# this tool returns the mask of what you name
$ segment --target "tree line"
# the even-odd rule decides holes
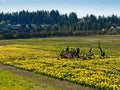
[[[106,16],[100,16],[96,17],[95,15],[87,15],[83,17],[79,18],[78,17],[76,14],[77,13],[72,12],[68,15],[69,14],[60,14],[58,10],[44,11],[45,10],[41,11],[32,12],[26,11],[22,10],[24,11],[9,13],[0,13],[0,37],[1,39],[8,38],[24,38],[37,37],[62,36],[78,36],[82,35],[99,34],[104,34],[108,33],[108,34],[112,32],[114,34],[119,34],[120,32],[119,28],[115,28],[120,26],[120,17],[119,17],[116,15],[109,16],[105,17]]]

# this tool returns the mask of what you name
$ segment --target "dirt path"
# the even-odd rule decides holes
[[[18,75],[19,75],[28,79],[32,80],[31,84],[32,83],[34,83],[34,87],[38,90],[96,90],[94,89],[91,88],[78,85],[76,85],[72,83],[65,81],[60,81],[62,80],[52,78],[38,74],[36,74],[36,73],[23,70],[10,66],[4,65],[0,63],[0,69],[6,70]]]

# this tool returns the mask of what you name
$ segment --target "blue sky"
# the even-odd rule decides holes
[[[42,10],[50,10],[54,9],[55,10],[59,10],[60,13],[67,13],[69,14],[71,12],[76,12],[79,17],[86,16],[88,14],[93,14],[98,16],[99,15],[104,15],[106,16],[114,14],[120,16],[120,0],[0,0],[0,12],[11,12],[25,10],[33,11]]]

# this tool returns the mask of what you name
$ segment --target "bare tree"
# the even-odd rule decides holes
[[[80,48],[77,48],[76,51],[75,57],[78,58],[80,58],[79,53],[80,55]]]
[[[60,52],[60,57],[63,58],[69,59],[72,58],[71,54],[69,52],[62,50],[61,54]]]
[[[92,46],[89,50],[87,55],[88,59],[92,59],[94,56],[94,54],[92,52]]]
[[[66,52],[69,52],[69,47],[67,45]]]
[[[105,50],[104,52],[100,46],[100,44],[99,42],[99,46],[98,46],[100,50],[101,56],[101,57],[105,57],[106,55],[105,54]]]

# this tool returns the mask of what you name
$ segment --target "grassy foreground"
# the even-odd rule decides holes
[[[88,37],[73,37],[53,38],[34,39],[12,40],[2,40],[0,43],[1,44],[0,49],[0,62],[6,64],[14,66],[19,68],[24,69],[38,73],[44,74],[51,77],[58,78],[63,80],[67,80],[78,84],[95,88],[102,90],[119,90],[120,88],[120,40],[120,36],[90,36]],[[57,59],[61,50],[67,48],[65,47],[69,46],[73,48],[79,47],[81,49],[81,53],[87,53],[87,52],[91,46],[93,47],[93,51],[96,57],[92,60],[87,60],[73,59],[69,60],[65,59]],[[110,58],[101,59],[99,58],[99,54],[98,43],[101,42],[101,46],[106,52],[108,57]]]
[[[30,81],[24,78],[17,75],[16,75],[4,70],[0,70],[0,90],[13,90],[11,89],[18,90],[29,90],[34,88],[31,86]]]

